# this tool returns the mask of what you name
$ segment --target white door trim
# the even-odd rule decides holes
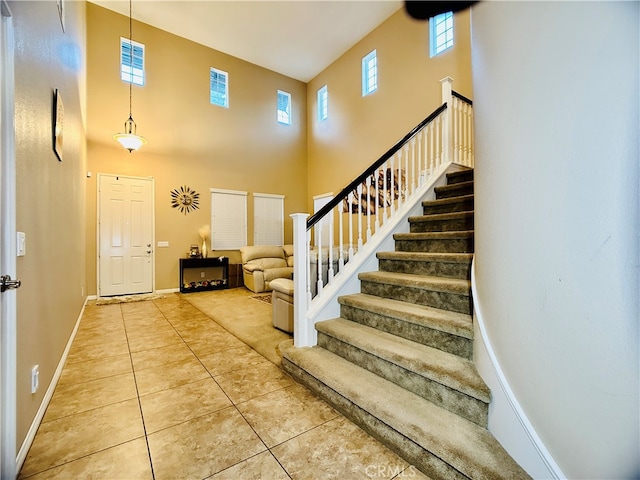
[[[0,76],[1,80],[0,95],[0,228],[2,239],[0,249],[0,271],[16,279],[16,206],[14,108],[15,81],[14,76],[14,49],[13,26],[11,12],[6,1],[1,0],[0,7]],[[0,478],[15,478],[17,474],[16,451],[16,352],[17,345],[16,320],[16,290],[8,290],[3,293],[0,302],[0,321],[1,325],[0,344]]]
[[[101,221],[100,214],[100,191],[99,187],[101,183],[101,177],[117,177],[138,180],[147,180],[151,182],[151,240],[151,270],[152,292],[155,292],[155,204],[155,181],[154,177],[143,177],[139,176],[98,173],[97,176],[96,193],[97,197],[96,208],[96,286],[97,298],[100,298],[100,267],[100,225]]]

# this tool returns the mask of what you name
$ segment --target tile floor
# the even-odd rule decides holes
[[[78,331],[57,387],[20,473],[20,479],[53,479],[290,479],[426,478],[418,471],[294,381],[278,367],[239,340],[179,295],[170,295],[163,299],[111,305],[87,305]]]

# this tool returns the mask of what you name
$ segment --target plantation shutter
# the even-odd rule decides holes
[[[237,249],[247,245],[247,192],[216,189],[211,189],[211,249],[222,250]]]

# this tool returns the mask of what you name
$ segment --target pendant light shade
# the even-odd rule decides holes
[[[137,150],[143,145],[147,143],[145,138],[136,134],[137,126],[130,113],[129,119],[125,123],[125,133],[121,133],[114,135],[114,139],[118,141],[121,145],[131,153],[133,150]]]
[[[129,83],[129,116],[124,125],[125,129],[124,133],[118,133],[112,137],[119,142],[130,153],[135,150],[137,150],[143,145],[147,143],[145,138],[137,135],[137,126],[132,116],[132,78]],[[132,47],[132,0],[129,0],[129,42]],[[133,71],[133,47],[131,48],[130,63],[130,71]]]

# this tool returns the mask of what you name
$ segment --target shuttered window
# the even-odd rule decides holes
[[[432,57],[439,54],[444,51],[453,46],[454,42],[453,17],[453,12],[448,12],[430,18],[429,22],[430,36],[430,56]]]
[[[141,86],[144,85],[145,80],[144,67],[144,54],[145,46],[140,43],[132,41],[126,38],[120,37],[120,54],[121,60],[120,64],[121,74],[121,80],[130,83]]]
[[[230,107],[229,106],[228,83],[228,73],[224,71],[213,68],[210,68],[210,103],[216,105],[226,108]]]
[[[377,53],[375,49],[362,59],[362,96],[366,96],[377,90]]]
[[[229,190],[211,189],[211,249],[222,250],[237,249],[247,245],[247,192]]]
[[[291,125],[291,94],[280,90],[277,90],[277,121],[282,124]]]
[[[254,193],[254,245],[283,245],[284,241],[284,195],[276,195],[270,194]]]

